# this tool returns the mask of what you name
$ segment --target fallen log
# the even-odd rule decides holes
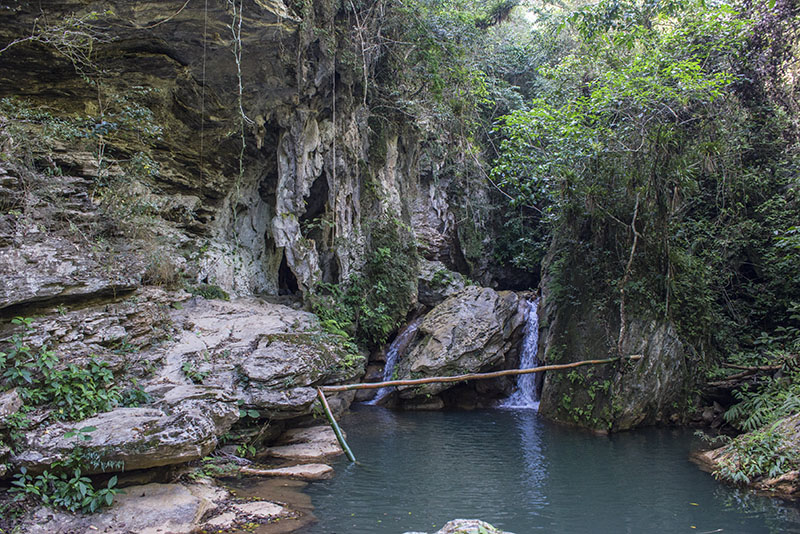
[[[512,369],[483,373],[474,373],[444,377],[431,377],[415,379],[397,380],[369,383],[350,384],[327,386],[321,386],[317,389],[327,393],[340,392],[361,389],[378,389],[383,387],[402,386],[412,386],[433,383],[446,383],[485,379],[567,369],[588,365],[597,365],[611,363],[622,360],[640,360],[643,355],[633,355],[624,357],[619,357],[597,360],[586,360],[564,364],[547,365],[528,369]]]

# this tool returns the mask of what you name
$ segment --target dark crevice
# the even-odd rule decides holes
[[[297,293],[299,288],[297,280],[294,274],[288,264],[285,252],[284,251],[279,268],[279,285],[279,295],[292,295]]]
[[[136,287],[123,286],[116,288],[110,288],[94,293],[82,295],[60,295],[19,303],[0,309],[0,320],[8,319],[16,317],[30,317],[50,313],[54,307],[61,307],[72,310],[103,304],[110,304],[123,300],[136,291]]]

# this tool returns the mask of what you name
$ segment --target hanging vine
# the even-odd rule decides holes
[[[232,49],[237,71],[237,99],[239,114],[239,128],[241,143],[238,159],[238,173],[234,185],[235,194],[231,202],[231,212],[233,224],[235,245],[239,246],[238,237],[236,231],[237,215],[236,204],[241,194],[241,183],[244,173],[244,159],[246,148],[246,125],[254,123],[245,113],[243,105],[243,89],[242,56],[243,49],[241,36],[243,16],[243,0],[239,0],[238,6],[236,0],[227,0],[228,4],[232,11],[232,18],[230,28],[232,36]]]

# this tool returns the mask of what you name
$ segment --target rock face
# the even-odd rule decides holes
[[[524,301],[512,292],[497,292],[491,289],[471,286],[461,292],[451,296],[428,313],[420,324],[416,341],[409,349],[407,355],[396,365],[398,379],[419,378],[427,376],[445,376],[490,370],[502,366],[506,359],[511,359],[518,347],[525,319]],[[437,394],[449,388],[453,384],[429,384],[424,386],[399,388],[400,398],[407,399]]]
[[[97,211],[96,183],[113,180],[127,211],[147,212],[146,228],[162,237],[156,247],[124,246],[143,237],[106,240],[113,250],[102,250],[68,236],[60,238],[30,230],[14,249],[1,249],[6,236],[0,238],[0,286],[0,308],[24,302],[80,298],[134,289],[147,276],[148,252],[166,255],[193,279],[218,285],[231,293],[241,295],[307,292],[320,281],[344,281],[363,263],[370,218],[392,215],[413,226],[428,256],[453,261],[459,250],[457,227],[441,171],[442,163],[422,149],[423,128],[406,128],[404,118],[376,133],[363,84],[368,79],[341,56],[359,54],[346,10],[327,0],[290,5],[279,0],[251,3],[242,14],[240,39],[231,40],[232,15],[225,5],[107,3],[92,26],[97,36],[94,53],[107,95],[124,95],[126,100],[117,113],[118,124],[132,113],[148,110],[143,122],[106,139],[105,161],[88,150],[75,150],[68,139],[57,139],[34,157],[52,171],[50,197],[64,197],[65,227],[84,227]],[[0,98],[18,96],[22,86],[28,103],[100,123],[96,86],[86,84],[71,63],[55,48],[23,42],[3,52],[4,65],[15,77],[0,77]],[[20,2],[0,12],[0,42],[9,43],[22,36],[40,14],[38,8]],[[0,173],[0,187],[20,203],[34,190],[10,169]],[[47,18],[57,21],[88,9],[84,0],[71,0],[47,6]],[[141,150],[154,162],[135,172],[113,158],[119,152],[121,162]],[[143,147],[141,130],[158,129],[157,139]],[[19,148],[26,141],[16,132],[4,146]],[[28,205],[19,217],[12,216],[6,226],[12,227],[28,217]],[[40,264],[37,272],[25,267],[33,258]],[[238,65],[231,51],[242,50]],[[90,242],[95,232],[83,232]]]
[[[97,343],[97,339],[142,339],[135,335],[141,319],[150,315],[132,313],[124,301],[105,309],[120,311],[102,319],[100,310],[82,310],[37,321],[59,327],[50,329],[53,338],[64,340],[62,346],[75,348],[75,355],[94,345],[105,351],[119,369],[150,369],[142,378],[141,384],[153,400],[142,407],[121,407],[82,421],[42,425],[24,433],[16,454],[8,460],[13,468],[25,467],[33,472],[39,472],[68,457],[78,442],[64,437],[73,428],[95,427],[90,441],[79,443],[95,461],[84,469],[85,473],[141,469],[187,462],[204,457],[217,446],[218,440],[239,418],[240,408],[257,411],[260,417],[278,420],[309,415],[316,400],[316,385],[354,380],[363,373],[364,357],[345,351],[337,338],[320,332],[315,315],[282,305],[271,304],[259,299],[211,300],[197,298],[183,301],[179,307],[160,309],[159,320],[169,324],[170,338],[140,350],[116,354]],[[331,405],[339,412],[352,402],[353,393],[330,396]],[[20,401],[12,391],[2,394],[3,410],[12,410]],[[68,319],[95,317],[99,322],[76,325]],[[154,297],[169,301],[164,291],[152,293]],[[322,447],[331,455],[339,450],[334,438],[335,450]],[[178,303],[183,298],[180,293],[173,296]],[[143,311],[151,305],[144,302]],[[36,333],[40,323],[34,322]]]
[[[23,404],[22,399],[16,389],[13,389],[0,394],[0,429],[6,428],[6,418],[15,413],[21,408]]]
[[[541,400],[538,412],[548,418],[593,429],[601,432],[624,430],[643,425],[675,422],[678,412],[682,411],[694,378],[686,359],[695,353],[678,338],[673,326],[667,322],[631,316],[621,348],[624,355],[640,354],[644,357],[636,362],[618,363],[578,368],[569,373],[555,372],[546,374],[540,392]],[[593,303],[593,281],[585,279],[578,268],[568,270],[567,278],[574,294],[581,295],[580,299],[563,297],[555,301],[551,257],[545,263],[540,314],[539,360],[542,364],[568,363],[581,360],[613,358],[618,355],[617,346],[619,327],[618,310]]]
[[[364,358],[345,349],[338,337],[320,333],[315,315],[279,305],[271,305],[257,299],[240,299],[230,302],[201,300],[197,299],[174,314],[175,320],[185,328],[176,345],[166,349],[167,373],[173,380],[185,380],[184,368],[192,368],[195,377],[203,377],[203,383],[215,386],[230,392],[243,403],[244,408],[257,410],[262,417],[278,420],[309,415],[317,396],[315,386],[350,381],[364,374]],[[352,399],[352,394],[339,397]]]

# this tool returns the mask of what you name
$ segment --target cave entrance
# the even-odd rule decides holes
[[[329,228],[325,216],[327,212],[326,208],[328,204],[329,189],[326,177],[322,174],[313,183],[310,189],[309,194],[305,199],[306,205],[305,213],[300,218],[301,232],[305,238],[313,240],[319,245],[324,243],[324,238],[328,232]]]
[[[297,293],[299,289],[298,283],[296,277],[288,265],[285,251],[283,251],[281,261],[278,272],[278,295],[293,295]]]

